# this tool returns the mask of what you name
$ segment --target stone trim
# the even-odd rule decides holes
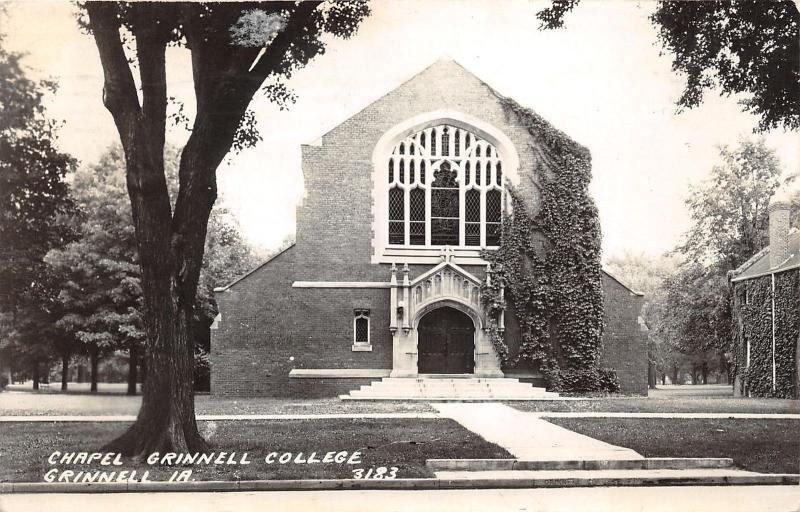
[[[292,369],[289,373],[289,377],[301,379],[306,378],[320,379],[325,378],[378,378],[389,377],[391,369]]]
[[[390,284],[386,282],[370,282],[348,281],[295,281],[291,284],[293,288],[363,288],[376,289],[389,288]]]
[[[400,258],[389,256],[391,248],[388,243],[388,197],[386,193],[387,174],[386,163],[395,145],[413,133],[442,124],[449,125],[469,131],[493,145],[499,154],[504,166],[503,180],[514,185],[519,184],[519,156],[511,140],[498,128],[485,121],[452,109],[442,109],[416,115],[394,126],[384,133],[375,146],[372,156],[372,171],[371,175],[373,252],[371,259],[371,263],[432,263],[431,249],[438,252],[441,247],[418,246],[414,249],[406,248],[409,253]],[[477,247],[474,251],[477,264],[486,264],[479,256],[480,251]],[[469,264],[474,262],[458,259],[461,264]],[[509,205],[504,205],[505,212]]]

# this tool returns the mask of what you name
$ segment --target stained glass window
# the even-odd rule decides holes
[[[487,192],[486,197],[486,246],[493,246],[499,245],[500,239],[500,231],[502,211],[501,194],[500,190],[495,189]]]
[[[420,188],[416,188],[410,191],[410,245],[425,245],[425,220],[426,216],[425,199],[425,190]]]
[[[503,198],[502,161],[497,149],[489,142],[464,128],[443,124],[427,128],[404,139],[395,146],[388,164],[388,241],[389,245],[475,247],[499,245]]]
[[[404,191],[397,187],[393,187],[389,193],[389,243],[395,245],[402,245],[404,241]]]
[[[474,188],[465,192],[465,245],[470,246],[480,246],[480,192]]]

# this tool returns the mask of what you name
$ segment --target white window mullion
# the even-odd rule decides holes
[[[481,186],[479,187],[480,193],[480,244],[479,242],[480,247],[486,247],[486,191],[485,187]]]
[[[458,166],[458,182],[459,190],[458,188],[459,206],[459,246],[465,246],[465,230],[466,226],[465,219],[465,194],[466,190],[465,185],[466,178],[463,166]]]
[[[404,186],[404,245],[410,245],[410,186]],[[407,182],[410,176],[410,172],[409,169],[405,169],[406,175],[405,177]]]
[[[430,247],[431,243],[431,187],[427,184],[432,181],[432,176],[430,180],[426,175],[425,198],[425,245]],[[425,166],[429,168],[431,166],[427,165]]]

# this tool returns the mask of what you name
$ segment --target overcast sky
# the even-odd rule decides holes
[[[708,94],[702,107],[676,115],[675,102],[682,90],[683,78],[670,70],[670,55],[660,56],[655,31],[647,19],[656,3],[647,1],[584,1],[568,18],[565,30],[541,32],[534,14],[547,3],[516,0],[372,0],[373,13],[350,40],[331,39],[327,52],[288,82],[299,99],[285,112],[259,97],[253,104],[264,140],[255,148],[229,158],[218,172],[219,187],[225,202],[238,216],[248,239],[265,251],[278,246],[285,237],[294,233],[295,207],[303,192],[299,145],[315,139],[442,56],[450,56],[500,92],[533,109],[593,152],[592,193],[599,208],[603,232],[604,258],[629,251],[656,255],[673,247],[689,226],[684,204],[689,184],[701,182],[718,159],[717,145],[735,145],[741,137],[750,137],[758,120],[741,112],[735,99]],[[50,116],[64,120],[60,145],[85,163],[93,162],[106,147],[119,139],[110,116],[101,104],[102,74],[94,42],[77,28],[73,6],[67,2],[27,1],[9,3],[10,17],[2,28],[12,49],[29,53],[25,61],[33,76],[54,78],[61,87],[49,104]],[[168,53],[169,95],[184,99],[190,115],[193,110],[188,52],[176,48]],[[768,144],[775,149],[787,174],[800,169],[800,134],[777,131],[765,135]],[[188,134],[176,127],[167,136],[172,143],[181,144]]]

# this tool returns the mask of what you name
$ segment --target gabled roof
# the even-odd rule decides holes
[[[775,268],[770,268],[770,251],[768,246],[763,249],[734,271],[731,281],[737,282],[782,272],[800,267],[800,231],[794,229],[789,232],[788,238],[789,252],[789,257]]]
[[[329,135],[346,122],[415,80],[436,68],[445,67],[458,74],[465,74],[475,79],[488,89],[497,99],[507,107],[511,108],[516,115],[528,119],[533,118],[540,129],[548,132],[548,139],[555,137],[562,143],[566,143],[569,148],[588,153],[588,149],[575,141],[565,133],[531,109],[520,104],[515,100],[500,93],[492,86],[483,79],[449,56],[443,56],[412,75],[376,98],[372,99],[364,106],[335,125],[326,130],[323,134],[306,145],[316,146],[321,144],[323,138]]]
[[[619,278],[614,275],[604,268],[601,268],[602,272],[606,274],[610,278],[615,281],[630,292],[631,294],[639,296],[643,296],[646,295],[642,292],[634,290],[631,286],[627,284]]]
[[[226,285],[222,287],[218,287],[214,288],[213,292],[223,292],[228,290],[235,285],[253,274],[257,271],[265,266],[279,256],[283,254],[295,246],[295,242],[293,242],[285,248],[279,251],[272,255],[265,261],[254,268],[237,279]]]

